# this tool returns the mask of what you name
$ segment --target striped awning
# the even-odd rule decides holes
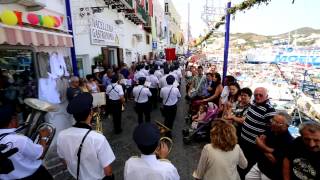
[[[18,45],[35,46],[61,47],[73,47],[72,38],[72,36],[68,34],[60,33],[53,32],[35,29],[15,26],[8,26],[0,23],[0,44]]]

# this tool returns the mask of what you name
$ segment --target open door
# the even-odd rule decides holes
[[[101,48],[103,57],[103,62],[102,66],[106,68],[110,66],[109,59],[109,49],[107,47],[103,47]]]
[[[119,68],[122,64],[123,62],[124,64],[123,52],[123,48],[117,48],[117,50],[118,64]]]

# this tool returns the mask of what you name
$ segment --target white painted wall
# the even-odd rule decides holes
[[[103,12],[88,16],[80,17],[80,8],[85,7],[89,7],[106,6],[102,0],[71,0],[72,14],[73,25],[76,55],[86,55],[89,57],[85,63],[83,63],[87,65],[84,68],[85,74],[91,73],[91,66],[94,62],[93,63],[93,58],[101,53],[101,48],[106,46],[92,45],[90,41],[90,25],[89,23],[91,18],[94,17],[102,19],[115,27],[119,38],[119,48],[123,48],[123,53],[124,62],[130,65],[132,61],[136,59],[136,54],[138,53],[141,55],[146,55],[150,52],[152,52],[152,38],[150,35],[150,44],[146,44],[146,33],[141,26],[138,26],[133,23],[125,18],[123,14],[118,13],[116,10],[105,8]],[[141,42],[136,41],[138,40],[132,34],[141,34],[142,36]],[[122,19],[124,23],[118,26],[114,21],[118,19]],[[126,51],[131,51],[132,55],[130,60],[126,55]]]

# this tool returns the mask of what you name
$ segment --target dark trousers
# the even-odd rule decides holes
[[[107,109],[108,107],[108,112],[112,115],[113,119],[114,130],[117,134],[117,132],[121,132],[122,131],[121,124],[122,107],[122,102],[121,104],[120,100],[108,100],[108,104]]]
[[[257,161],[259,154],[259,150],[256,146],[256,145],[246,141],[242,139],[240,139],[239,144],[248,162],[248,165],[246,169],[242,169],[238,167],[238,170],[241,180],[245,180],[245,177],[246,175],[257,162]]]
[[[138,116],[138,122],[139,124],[143,123],[143,115],[145,116],[145,120],[146,122],[150,122],[151,117],[150,116],[150,103],[148,102],[144,102],[146,103],[136,103],[136,112]]]
[[[53,180],[53,177],[51,175],[44,166],[41,165],[35,173],[30,176],[20,179],[21,180],[41,180],[39,179],[48,180]]]
[[[172,130],[174,121],[176,116],[177,109],[177,105],[172,105],[174,106],[163,106],[163,110],[164,120],[165,118],[164,122],[164,125]],[[172,134],[167,135],[170,137],[171,135]]]
[[[154,108],[158,107],[157,106],[158,98],[158,89],[156,88],[149,88],[152,94],[151,98],[150,99],[151,104],[153,107]]]

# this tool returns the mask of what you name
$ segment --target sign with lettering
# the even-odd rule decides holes
[[[116,30],[114,26],[102,20],[93,18],[91,22],[90,27],[91,44],[105,46],[119,46],[119,38],[116,32]]]

